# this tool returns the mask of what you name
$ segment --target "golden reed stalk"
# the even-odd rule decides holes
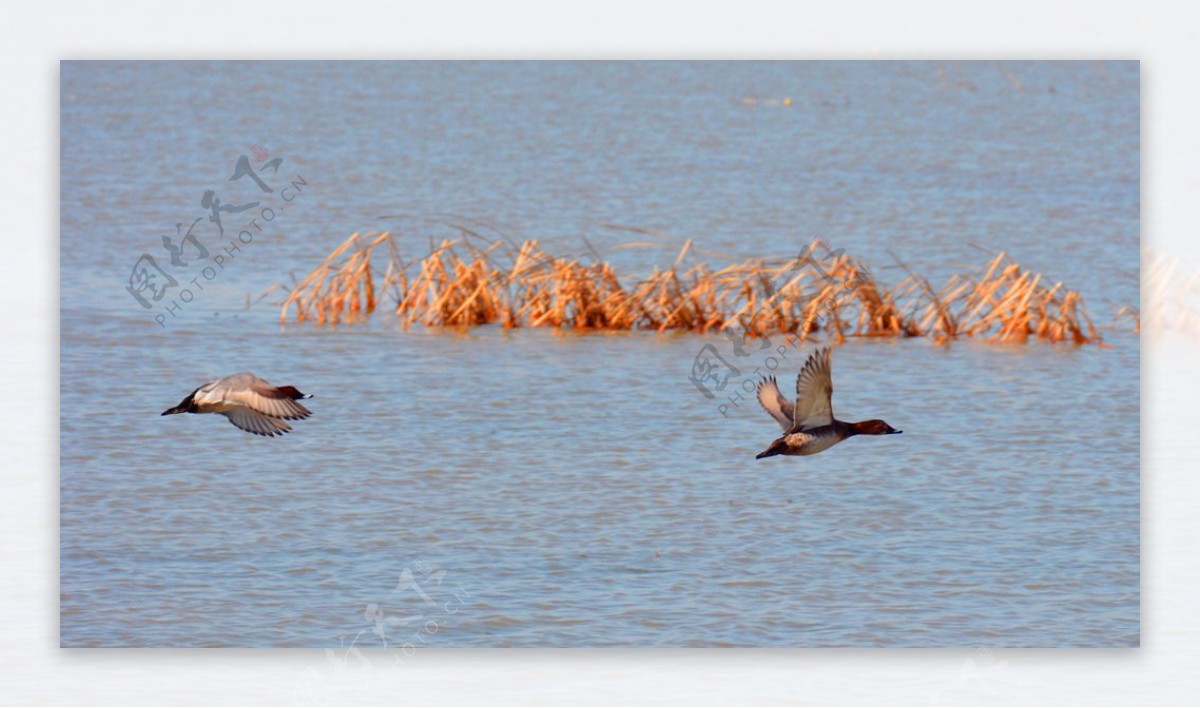
[[[672,267],[655,270],[640,280],[623,279],[608,263],[549,255],[532,239],[517,244],[497,239],[479,246],[465,237],[430,245],[427,255],[405,264],[390,233],[353,234],[292,289],[282,306],[281,320],[329,324],[361,322],[375,310],[380,292],[390,292],[395,303],[394,313],[405,327],[417,322],[433,326],[467,326],[499,323],[505,327],[550,327],[589,330],[683,330],[703,333],[734,328],[751,336],[823,333],[840,341],[848,337],[930,337],[941,344],[962,337],[982,337],[993,342],[1025,342],[1031,339],[1082,344],[1103,342],[1086,311],[1080,294],[1057,283],[1047,287],[1042,276],[1021,269],[1006,253],[1000,253],[977,275],[956,275],[939,291],[926,278],[912,273],[892,289],[884,288],[860,261],[832,252],[824,261],[814,258],[815,241],[808,254],[781,262],[756,259],[714,270],[704,263],[684,265],[693,243],[686,241]],[[381,282],[373,276],[372,253],[386,244],[389,260]]]

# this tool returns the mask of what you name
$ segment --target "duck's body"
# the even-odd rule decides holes
[[[823,451],[850,437],[857,435],[881,435],[902,433],[881,420],[875,419],[852,423],[838,420],[833,416],[831,402],[832,393],[830,349],[826,348],[811,355],[797,378],[797,396],[794,402],[782,395],[773,376],[766,377],[758,385],[757,393],[760,404],[783,428],[785,434],[773,442],[768,449],[757,455],[758,459],[778,455],[812,455]]]
[[[847,438],[849,434],[835,430],[834,426],[827,426],[826,428],[809,431],[801,431],[785,434],[780,440],[783,444],[778,452],[765,451],[757,457],[764,457],[776,454],[805,455],[812,455],[827,449]]]
[[[295,401],[312,397],[291,386],[275,387],[264,379],[247,371],[207,382],[193,391],[178,405],[163,412],[162,416],[183,413],[212,413],[224,415],[237,427],[247,432],[265,436],[281,435],[291,431],[292,427],[283,421],[305,419],[311,415],[311,411]]]

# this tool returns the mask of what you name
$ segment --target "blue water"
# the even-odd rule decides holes
[[[1136,63],[737,63],[286,63],[65,63],[62,70],[61,643],[72,646],[1136,646],[1139,635],[1139,343],[1127,329],[1106,330],[1107,348],[851,340],[834,352],[835,412],[844,419],[883,417],[905,435],[854,439],[816,457],[754,459],[779,430],[737,387],[708,400],[687,378],[699,349],[710,343],[747,373],[769,364],[758,350],[740,358],[724,338],[640,333],[583,336],[547,330],[402,330],[385,314],[349,329],[278,324],[279,290],[246,309],[273,285],[303,276],[351,232],[392,229],[409,258],[463,224],[487,234],[538,238],[553,251],[583,250],[585,239],[624,270],[670,263],[686,237],[711,264],[792,252],[817,234],[865,261],[885,283],[903,278],[890,253],[935,280],[982,264],[997,250],[1082,292],[1098,325],[1138,299],[1138,68]],[[313,417],[279,440],[245,435],[217,416],[158,416],[207,378],[247,369],[313,393]],[[246,217],[225,213],[226,236],[202,219],[198,239],[226,263],[208,280],[199,261],[175,269],[160,241],[200,217],[206,188],[230,205],[257,200],[275,216],[237,244]],[[125,290],[133,263],[148,252],[181,286],[146,310]],[[282,161],[267,194],[232,176],[236,159],[258,143]],[[778,337],[785,391],[811,345],[792,348]],[[277,189],[299,178],[305,183],[284,202]],[[178,292],[199,277],[187,303]]]

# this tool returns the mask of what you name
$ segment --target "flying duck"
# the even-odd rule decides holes
[[[875,419],[852,423],[837,420],[832,413],[831,351],[828,347],[811,354],[797,378],[795,403],[782,395],[773,376],[766,376],[757,386],[758,403],[783,427],[784,435],[776,440],[764,451],[757,455],[756,459],[778,455],[811,455],[821,452],[850,437],[857,435],[881,435],[902,433],[881,420]]]
[[[207,382],[193,391],[176,406],[163,412],[163,416],[182,413],[218,413],[226,416],[233,425],[247,432],[268,437],[285,434],[293,429],[284,421],[304,419],[311,415],[311,411],[295,401],[312,397],[291,386],[274,387],[266,380],[252,373],[242,372]]]

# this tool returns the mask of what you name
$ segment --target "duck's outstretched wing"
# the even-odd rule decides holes
[[[757,387],[757,397],[760,404],[781,426],[785,432],[791,428],[794,422],[794,405],[792,401],[783,396],[778,387],[775,377],[771,374],[760,381]]]
[[[305,419],[311,415],[311,411],[287,395],[272,387],[260,389],[245,389],[228,391],[225,395],[226,400],[237,402],[255,411],[271,417],[292,420]]]
[[[238,407],[224,413],[231,423],[242,430],[255,434],[269,437],[288,433],[293,429],[284,421],[258,412],[248,408]]]
[[[829,425],[834,421],[831,403],[832,390],[831,373],[831,350],[827,347],[811,354],[798,377],[796,387],[797,397],[793,420],[793,428],[798,432]]]
[[[290,420],[304,419],[311,415],[311,411],[293,399],[292,393],[296,389],[289,387],[278,388],[270,385],[266,380],[249,373],[243,373],[220,379],[201,389],[196,396],[197,402],[230,403],[246,407],[269,417]]]

